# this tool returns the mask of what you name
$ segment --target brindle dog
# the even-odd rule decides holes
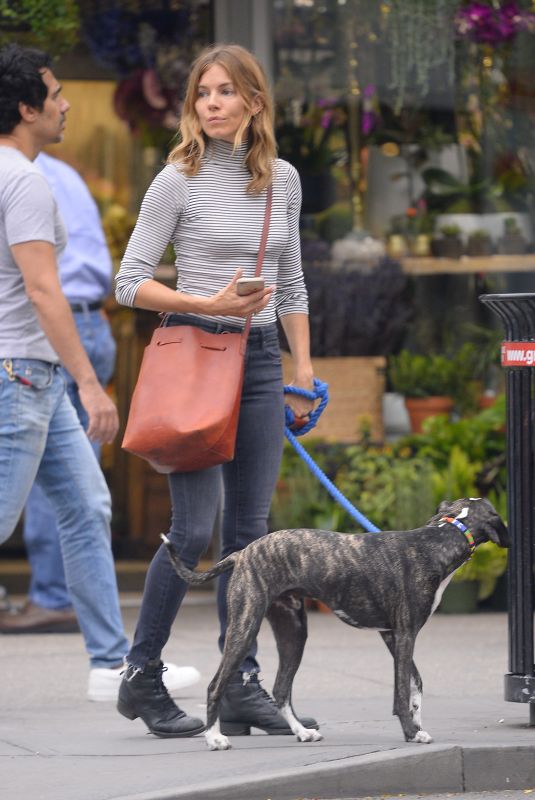
[[[162,535],[178,575],[191,584],[201,584],[228,570],[234,570],[228,585],[228,626],[221,664],[208,688],[206,741],[210,749],[229,749],[229,740],[221,733],[218,715],[219,702],[229,678],[238,668],[259,630],[263,617],[267,617],[273,629],[279,653],[279,666],[273,690],[274,700],[299,741],[316,741],[322,738],[317,730],[303,728],[294,714],[291,703],[292,684],[301,660],[307,636],[307,625],[303,598],[309,596],[320,599],[344,622],[355,627],[377,629],[394,658],[395,680],[393,713],[398,716],[406,741],[428,743],[433,739],[421,726],[422,680],[413,660],[416,635],[439,604],[443,591],[458,567],[468,560],[477,545],[489,539],[504,547],[508,546],[508,530],[489,501],[478,497],[443,503],[425,526],[414,530],[351,535],[312,529],[281,530],[267,535],[221,561],[206,573],[195,573],[187,569],[178,558],[171,543]]]

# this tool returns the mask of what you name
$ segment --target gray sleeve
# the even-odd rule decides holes
[[[188,197],[187,181],[181,172],[173,165],[167,165],[155,178],[144,197],[137,222],[126,249],[116,280],[116,298],[119,303],[133,308],[136,294],[141,284],[153,278],[155,270],[158,265],[167,246],[171,240],[180,217],[187,205]]]
[[[302,268],[299,225],[302,196],[301,183],[296,169],[287,162],[279,160],[278,164],[285,187],[287,202],[288,242],[280,258],[277,281],[277,288],[275,301],[278,317],[293,313],[308,313],[308,297]]]
[[[6,236],[9,246],[34,241],[44,241],[56,246],[55,216],[56,204],[46,179],[37,172],[24,172],[10,187],[4,198],[4,213]]]

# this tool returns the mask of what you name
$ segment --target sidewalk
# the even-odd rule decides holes
[[[294,704],[298,713],[317,716],[325,739],[317,743],[298,743],[294,737],[269,737],[262,734],[234,738],[231,752],[209,752],[202,736],[192,739],[159,739],[148,735],[142,721],[128,721],[115,711],[113,704],[86,702],[87,662],[80,634],[0,637],[0,795],[3,800],[210,800],[294,800],[298,798],[352,798],[369,795],[429,792],[461,792],[535,787],[535,729],[528,728],[528,706],[503,702],[503,676],[507,669],[507,615],[484,613],[462,616],[435,614],[418,637],[415,658],[424,682],[423,722],[435,741],[432,745],[405,744],[397,718],[391,716],[393,677],[391,658],[377,633],[352,630],[327,613],[309,613],[309,640],[294,689]],[[168,661],[198,666],[203,680],[178,701],[188,712],[204,717],[204,691],[219,662],[216,641],[217,622],[213,595],[191,591],[164,655]],[[260,653],[266,687],[271,688],[276,669],[275,646],[267,623],[260,633]],[[127,630],[131,636],[137,613],[137,597],[122,595]]]

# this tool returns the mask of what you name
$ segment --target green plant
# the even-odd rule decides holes
[[[505,397],[502,395],[497,398],[495,405],[475,415],[452,422],[439,418],[429,420],[423,433],[406,435],[396,443],[398,449],[408,448],[411,452],[430,459],[435,465],[444,466],[447,462],[452,449],[455,445],[459,446],[472,461],[486,462],[494,459],[499,455],[503,455],[505,450]]]
[[[486,230],[482,229],[478,229],[473,231],[469,234],[468,241],[471,242],[487,242],[491,240],[491,236]]]
[[[450,225],[445,225],[440,228],[439,232],[445,237],[454,237],[456,238],[460,236],[461,230],[459,226],[455,224],[448,224]]]
[[[344,143],[339,133],[347,122],[347,111],[344,99],[320,99],[315,102],[305,102],[298,111],[293,103],[277,107],[276,131],[278,146],[280,155],[291,163],[299,171],[300,175],[325,175],[337,161]]]
[[[80,27],[79,6],[76,0],[20,0],[15,3],[8,0],[0,0],[0,46],[15,40],[20,43],[29,46],[34,46],[45,49],[55,56],[72,49],[77,42]]]
[[[320,237],[326,241],[331,243],[342,238],[352,230],[353,224],[353,214],[350,204],[343,202],[337,202],[315,215],[315,227]]]
[[[435,512],[436,506],[432,484],[432,466],[428,460],[408,453],[398,453],[391,447],[374,448],[358,445],[347,447],[347,461],[336,474],[336,485],[348,499],[378,527],[383,530],[406,530],[418,527]],[[339,520],[346,530],[354,530],[357,524],[343,511]]]
[[[407,350],[402,350],[399,354],[390,356],[388,362],[388,376],[390,384],[393,390],[402,394],[407,397],[421,397],[450,395],[456,380],[454,362],[446,357],[438,354],[421,355],[413,353]]]
[[[428,167],[422,171],[421,176],[425,186],[423,197],[427,204],[428,210],[440,213],[481,213],[485,211],[494,211],[498,212],[511,211],[511,206],[502,195],[502,189],[486,177],[481,177],[476,171],[467,182],[463,182],[447,171],[437,167]]]
[[[405,101],[409,98],[414,105],[421,105],[430,88],[430,77],[436,69],[440,69],[444,80],[449,84],[453,83],[454,69],[454,52],[453,39],[450,32],[457,3],[453,0],[403,0],[403,2],[380,3],[381,11],[386,18],[385,32],[386,50],[390,58],[390,84],[395,93],[394,105],[396,113],[400,112]]]
[[[517,221],[514,217],[506,217],[503,222],[504,234],[507,236],[518,236],[523,235]]]
[[[507,550],[490,541],[480,544],[470,560],[466,562],[454,573],[453,582],[472,581],[479,582],[478,600],[483,600],[491,595],[495,587],[497,579],[507,570]]]
[[[451,395],[454,400],[457,410],[463,414],[474,413],[477,409],[488,364],[488,354],[475,343],[470,341],[462,344],[452,357],[452,362],[455,366],[451,390]]]
[[[338,521],[336,514],[336,505],[327,492],[292,448],[286,444],[283,455],[279,480],[274,495],[270,512],[270,529],[275,530],[285,528],[304,527],[336,529]],[[333,460],[341,458],[342,447],[327,445],[317,440],[312,440],[307,445],[307,449],[321,469],[330,477],[334,476]]]

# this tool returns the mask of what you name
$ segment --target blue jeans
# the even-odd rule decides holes
[[[283,446],[284,406],[282,371],[276,325],[252,328],[248,341],[245,365],[245,374],[234,461],[196,472],[170,474],[169,481],[172,505],[172,518],[169,536],[187,567],[194,568],[209,544],[219,506],[222,486],[225,492],[221,540],[223,557],[244,547],[267,533],[267,520],[272,497],[279,472]],[[187,589],[187,584],[178,577],[171,566],[166,549],[162,545],[154,557],[148,570],[142,604],[133,645],[127,658],[129,664],[143,669],[149,659],[159,658],[162,650],[169,637],[172,625]],[[219,640],[220,650],[223,646],[227,620],[226,592],[228,579],[227,573],[220,577],[217,595],[221,634]],[[255,642],[240,668],[244,671],[258,672]],[[232,326],[197,319],[200,327],[210,331],[237,330]],[[168,324],[191,324],[191,318],[172,314]]]
[[[122,624],[111,544],[110,528],[111,502],[108,489],[94,453],[65,390],[65,382],[59,366],[47,362],[30,359],[12,359],[13,372],[31,382],[32,387],[10,379],[0,359],[0,543],[6,541],[14,530],[34,481],[44,490],[53,506],[56,517],[67,584],[93,667],[109,667],[121,664],[128,647]]]
[[[30,492],[25,509],[23,535],[28,558],[31,568],[31,577],[28,595],[32,602],[42,607],[52,609],[68,609],[72,604],[67,588],[54,510],[49,500],[38,484],[34,484]],[[116,347],[111,331],[109,323],[99,310],[84,310],[73,314],[81,340],[100,383],[105,387],[109,382],[114,371]],[[84,428],[87,428],[87,414],[80,401],[77,385],[67,372],[63,371],[69,396]],[[100,456],[100,444],[93,442],[91,444],[98,460]]]

